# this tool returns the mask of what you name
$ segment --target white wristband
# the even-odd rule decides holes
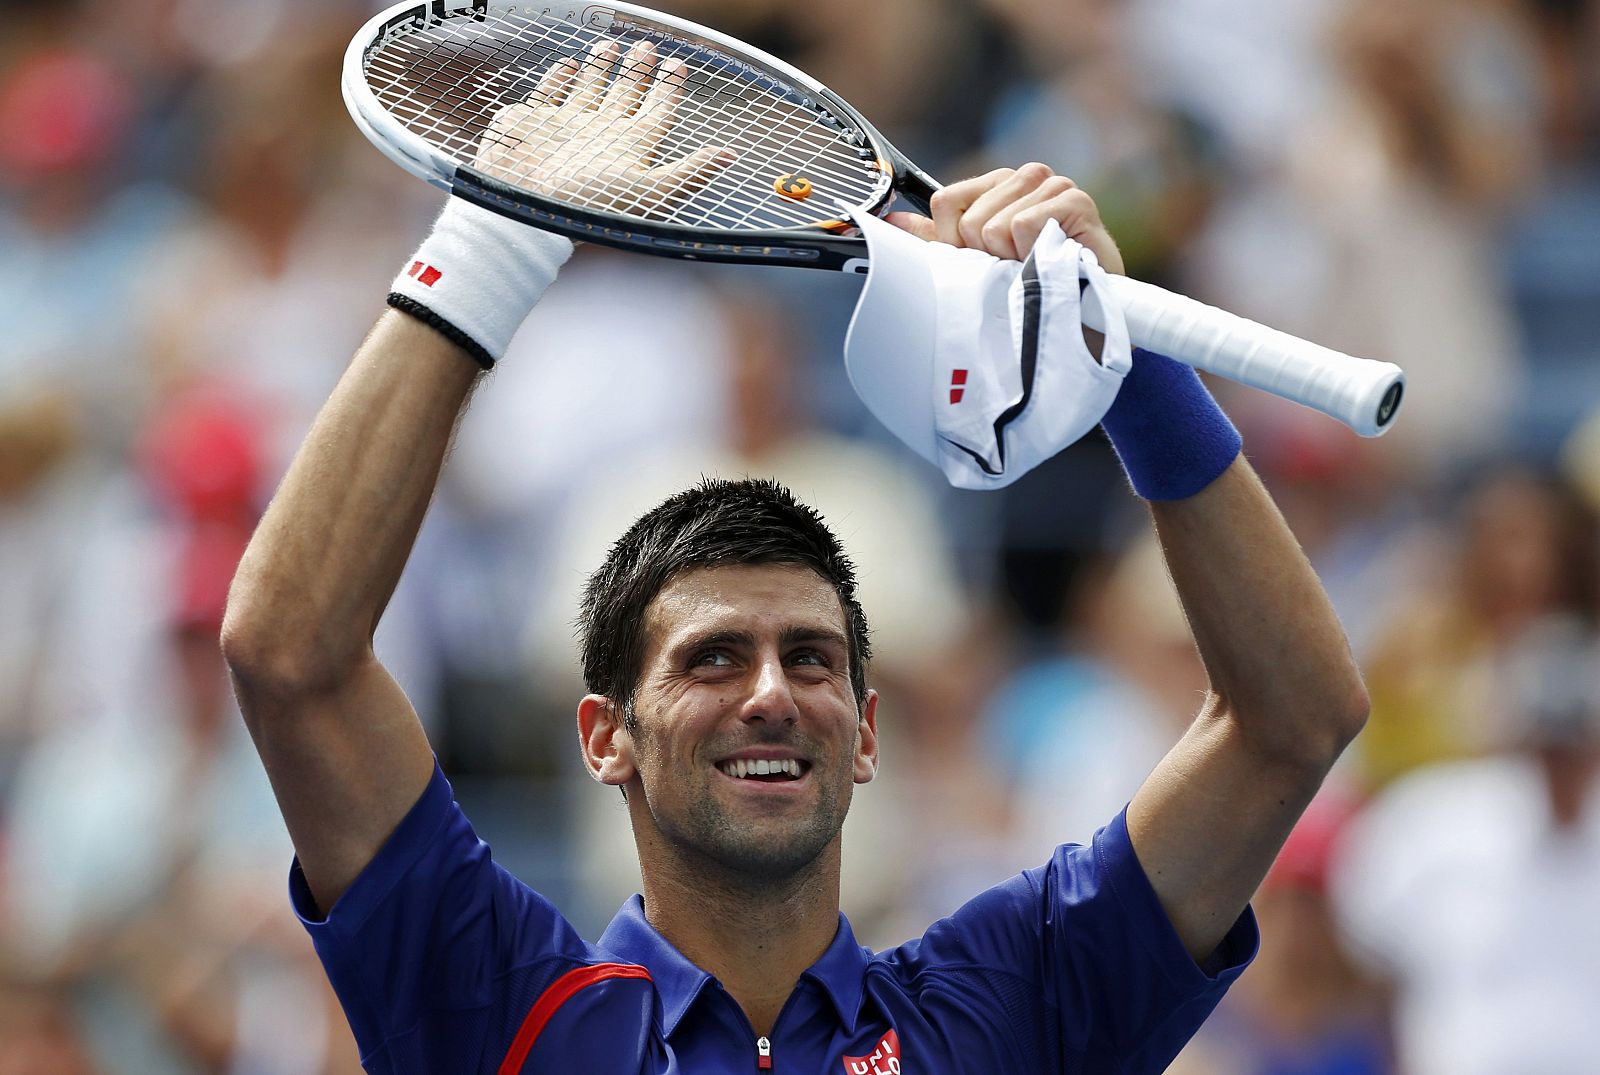
[[[574,251],[570,240],[512,220],[453,196],[439,215],[429,236],[396,278],[388,298],[389,304],[427,323],[467,351],[487,370],[503,355],[517,329]]]

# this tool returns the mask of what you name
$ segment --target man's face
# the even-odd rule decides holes
[[[700,853],[735,871],[768,880],[781,880],[810,863],[839,835],[855,784],[871,780],[876,767],[875,695],[859,710],[852,692],[844,614],[834,588],[807,566],[773,564],[726,566],[688,571],[665,587],[646,611],[644,662],[635,699],[636,726],[631,736],[635,781],[655,826],[667,842]]]

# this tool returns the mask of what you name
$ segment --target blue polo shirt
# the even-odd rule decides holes
[[[1259,938],[1251,911],[1241,916],[1205,970],[1182,947],[1136,859],[1121,815],[1097,833],[1090,846],[1064,845],[1048,861],[983,893],[909,943],[877,954],[857,944],[844,915],[832,944],[801,977],[767,1039],[759,1038],[730,994],[648,924],[639,896],[627,902],[596,944],[586,943],[551,904],[496,864],[459,808],[438,768],[425,792],[363,874],[322,918],[296,864],[290,872],[291,896],[344,1008],[368,1072],[444,1075],[552,1072],[819,1075],[948,1075],[961,1072],[1157,1073],[1163,1071],[1253,956]]]

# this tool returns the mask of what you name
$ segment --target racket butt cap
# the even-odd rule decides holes
[[[1381,435],[1387,431],[1398,413],[1404,397],[1405,383],[1403,377],[1397,379],[1388,387],[1379,403],[1374,419],[1375,429],[1374,435]]]
[[[1361,436],[1371,438],[1384,435],[1391,429],[1404,401],[1406,386],[1405,375],[1399,367],[1389,363],[1374,363],[1379,369],[1379,375],[1362,395],[1363,403],[1348,416],[1351,428]]]

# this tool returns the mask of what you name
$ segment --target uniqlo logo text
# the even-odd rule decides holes
[[[901,1051],[896,1030],[890,1029],[880,1040],[876,1047],[869,1055],[862,1057],[845,1056],[843,1060],[847,1075],[902,1075]]]

